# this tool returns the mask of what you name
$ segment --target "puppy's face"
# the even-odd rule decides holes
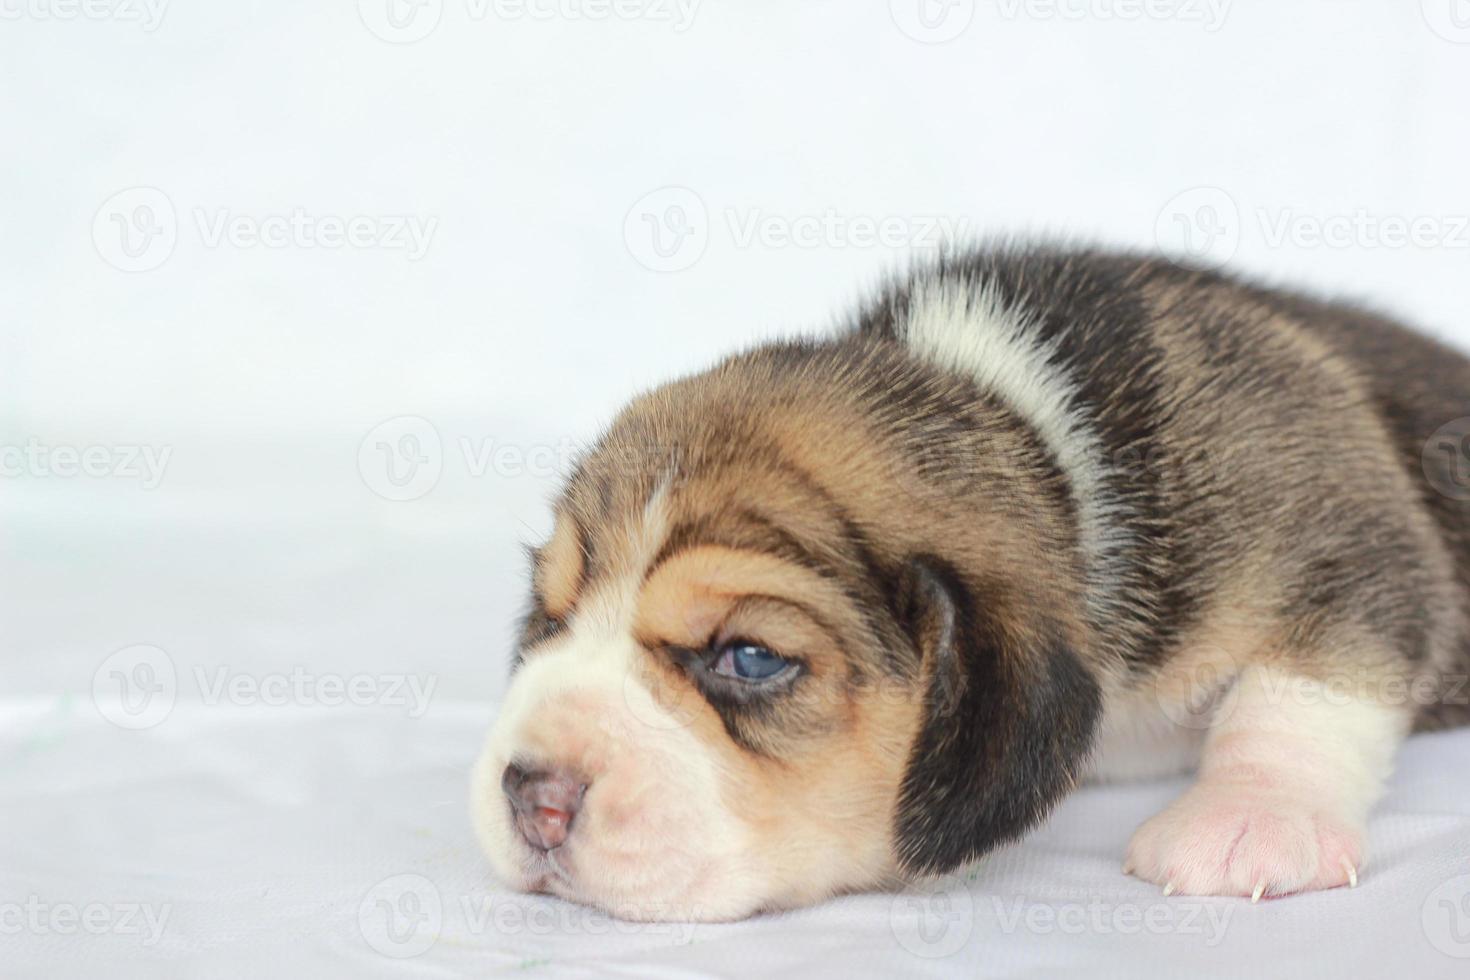
[[[1096,691],[1054,623],[1032,622],[1003,570],[1036,543],[1010,519],[968,513],[950,556],[935,555],[933,535],[946,536],[944,515],[904,513],[915,504],[882,481],[903,454],[851,407],[723,413],[708,381],[687,383],[633,406],[583,465],[558,504],[554,534],[534,555],[531,605],[506,700],[473,777],[475,824],[495,869],[512,884],[603,907],[628,919],[730,919],[953,866],[1024,830],[1072,782],[1092,724],[1066,704]],[[980,535],[992,550],[984,570],[973,568],[964,541]]]

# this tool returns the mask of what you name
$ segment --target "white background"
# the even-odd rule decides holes
[[[1198,221],[1197,247],[1216,226],[1232,266],[1380,304],[1441,335],[1470,339],[1469,154],[1470,46],[1442,38],[1414,2],[1229,3],[1219,24],[1202,0],[1130,20],[1097,5],[936,5],[962,33],[941,45],[906,36],[888,2],[700,2],[690,22],[660,3],[641,19],[530,16],[560,9],[447,2],[417,9],[433,30],[416,43],[388,44],[366,27],[388,2],[170,4],[151,33],[140,22],[58,18],[44,0],[3,0],[2,50],[0,445],[172,448],[157,488],[138,478],[62,477],[29,463],[0,483],[7,690],[35,694],[88,688],[92,666],[120,646],[155,643],[185,666],[433,671],[452,696],[479,700],[498,692],[521,589],[519,543],[544,534],[552,478],[538,479],[483,453],[501,448],[549,473],[632,393],[767,335],[824,329],[915,249],[868,246],[852,223],[890,221],[922,251],[938,218],[974,236],[1042,232],[1143,247],[1178,244],[1179,219]],[[405,414],[429,419],[442,439],[443,475],[433,491],[409,503],[380,500],[358,475],[358,446],[374,425]],[[433,229],[426,248],[234,245],[210,234],[222,219],[259,223],[300,210],[311,219],[412,217]],[[135,186],[161,190],[173,207],[176,245],[155,269],[128,273],[110,265],[131,200],[108,200]],[[1440,247],[1386,246],[1369,223],[1344,246],[1276,243],[1281,220],[1324,223],[1361,213],[1376,221],[1429,220]],[[690,188],[707,211],[674,272],[649,271],[650,229],[668,185]],[[800,236],[802,217],[833,225],[810,246],[747,233],[753,219]]]
[[[882,275],[931,250],[948,228],[960,238],[1034,233],[1174,251],[1386,308],[1443,337],[1470,344],[1470,202],[1465,175],[1470,152],[1470,4],[1460,0],[1148,0],[927,1],[833,0],[617,0],[468,0],[285,2],[0,0],[0,599],[0,695],[18,718],[94,715],[91,698],[108,694],[108,657],[138,645],[175,679],[180,713],[208,696],[205,680],[405,676],[434,684],[434,705],[487,718],[502,685],[522,585],[520,545],[546,532],[548,499],[571,454],[633,393],[766,336],[831,328]],[[417,483],[390,483],[388,455],[423,455]],[[69,475],[61,448],[92,453],[104,475]],[[284,708],[346,712],[309,686]],[[260,242],[292,215],[307,230]],[[150,476],[132,454],[168,461]],[[312,758],[309,736],[284,751]],[[338,240],[354,218],[364,241]],[[245,692],[235,706],[273,710]]]

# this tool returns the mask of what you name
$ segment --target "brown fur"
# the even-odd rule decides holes
[[[826,340],[766,346],[639,397],[618,418],[566,487],[553,539],[536,554],[535,600],[523,652],[528,657],[598,589],[626,590],[637,609],[634,632],[648,674],[728,772],[727,801],[771,842],[770,867],[788,869],[769,904],[790,904],[968,860],[1032,825],[1079,776],[1105,704],[1184,703],[1203,673],[1228,681],[1246,663],[1279,664],[1304,677],[1431,678],[1469,670],[1470,510],[1426,483],[1420,456],[1436,428],[1470,412],[1470,363],[1380,318],[1148,259],[1024,249],[957,257],[919,275],[991,288],[1006,307],[1025,311],[1036,341],[1054,344],[1078,383],[1077,407],[1096,425],[1115,492],[1126,505],[1124,570],[1113,611],[1102,617],[1087,606],[1087,564],[1070,480],[1029,418],[963,374],[927,363],[904,344],[909,287],[899,284],[867,307],[856,329]],[[690,659],[732,637],[756,641],[802,663],[790,688],[757,696],[711,690]],[[1415,706],[1422,727],[1463,721],[1470,711],[1441,701]]]

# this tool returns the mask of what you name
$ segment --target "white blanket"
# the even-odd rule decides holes
[[[163,722],[143,731],[125,731],[102,720],[89,699],[9,704],[0,720],[0,977],[524,976],[529,977],[882,976],[1089,977],[1390,977],[1417,980],[1470,977],[1470,731],[1420,737],[1409,742],[1387,798],[1371,819],[1372,853],[1359,888],[1264,902],[1162,896],[1157,888],[1120,874],[1120,858],[1131,829],[1183,788],[1183,781],[1081,789],[1030,839],[929,890],[847,897],[806,910],[723,925],[625,923],[555,899],[509,893],[490,876],[467,823],[466,773],[492,714],[488,708],[446,702],[416,720],[399,708],[177,706]]]

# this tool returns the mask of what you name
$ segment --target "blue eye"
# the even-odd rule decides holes
[[[791,661],[761,646],[743,642],[734,642],[721,648],[713,667],[715,673],[743,680],[757,681],[773,678],[795,664]]]

